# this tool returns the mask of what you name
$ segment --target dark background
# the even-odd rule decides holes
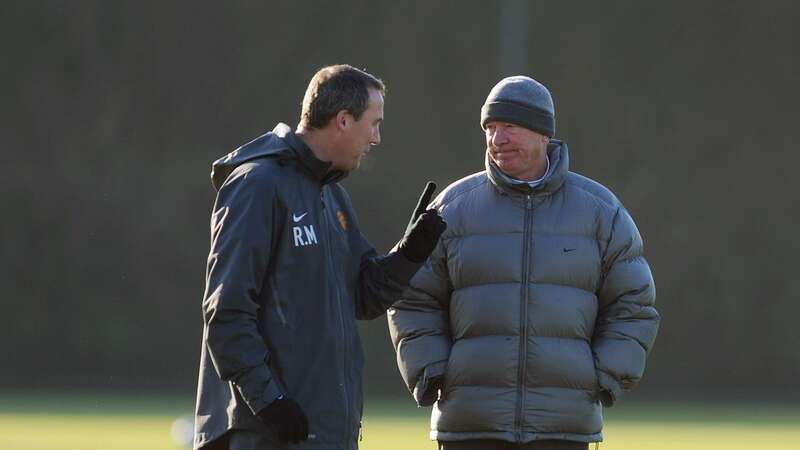
[[[796,281],[798,184],[793,177],[800,159],[796,150],[800,69],[797,27],[800,3],[775,1],[609,2],[365,1],[332,2],[183,2],[17,1],[0,6],[0,108],[2,160],[0,230],[0,390],[49,389],[168,391],[191,397],[194,393],[201,335],[201,306],[213,192],[208,178],[211,161],[283,121],[295,126],[304,89],[318,67],[345,62],[377,74],[388,84],[383,141],[361,170],[345,180],[365,232],[382,252],[399,238],[424,181],[432,179],[443,185],[482,169],[484,147],[478,111],[489,89],[502,77],[524,72],[551,88],[557,108],[557,135],[570,145],[573,170],[602,182],[621,198],[639,225],[657,284],[662,327],[637,398],[786,398],[795,394],[800,367],[800,300]],[[368,396],[404,395],[384,319],[362,324]]]

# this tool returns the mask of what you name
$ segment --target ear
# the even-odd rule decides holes
[[[336,115],[334,119],[335,121],[335,128],[340,131],[346,129],[350,124],[352,117],[348,111],[344,110],[340,110]]]

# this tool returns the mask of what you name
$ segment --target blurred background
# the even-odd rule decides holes
[[[632,405],[667,405],[681,416],[684,404],[752,411],[752,404],[777,406],[795,432],[800,416],[800,326],[800,298],[796,284],[798,182],[794,181],[800,97],[799,3],[786,1],[598,2],[497,1],[165,2],[7,1],[0,8],[0,99],[0,147],[3,161],[0,266],[0,432],[30,414],[58,411],[66,418],[82,412],[147,411],[150,397],[166,417],[192,413],[202,328],[201,305],[209,240],[209,214],[215,197],[209,177],[210,162],[282,121],[296,125],[305,86],[318,67],[346,62],[380,76],[388,86],[382,144],[346,182],[365,233],[382,252],[398,240],[425,180],[446,184],[483,169],[484,138],[478,124],[480,107],[490,88],[505,75],[527,74],[548,85],[556,102],[557,136],[570,145],[572,169],[604,184],[619,196],[638,223],[656,282],[662,326],[641,387],[625,399]],[[384,319],[360,324],[368,362],[365,369],[367,409],[414,417],[412,430],[425,441],[427,411],[415,409],[398,374]],[[7,441],[3,448],[28,450],[24,443]],[[625,400],[607,414],[624,414]],[[390,448],[379,441],[369,448]]]

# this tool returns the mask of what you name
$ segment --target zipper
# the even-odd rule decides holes
[[[527,195],[525,205],[523,244],[522,274],[520,304],[520,338],[518,362],[518,383],[517,388],[518,402],[515,421],[515,425],[518,443],[523,442],[523,417],[525,402],[525,389],[527,350],[527,320],[528,298],[528,283],[530,252],[531,241],[530,236],[531,221],[530,217],[532,209],[532,199],[531,195]]]
[[[331,243],[333,242],[330,230],[328,212],[325,201],[324,190],[321,190],[320,195],[323,211],[323,216],[326,239],[326,241],[323,245],[326,253],[329,267],[329,274],[331,275],[339,314],[340,323],[340,327],[344,349],[342,353],[343,362],[342,373],[342,388],[344,393],[345,407],[345,437],[346,447],[350,449],[350,437],[349,433],[350,425],[350,413],[349,396],[347,386],[347,370],[348,366],[347,361],[347,356],[349,353],[349,345],[345,330],[345,325],[341,294],[338,283],[338,278],[335,274],[335,263],[333,259]]]

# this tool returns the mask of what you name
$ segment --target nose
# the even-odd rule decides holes
[[[497,147],[508,142],[508,137],[505,132],[501,127],[498,127],[493,129],[489,136],[490,143],[494,146]]]
[[[370,145],[375,146],[377,146],[381,141],[381,134],[379,129],[375,129],[377,130],[373,133],[373,139],[371,140]]]

